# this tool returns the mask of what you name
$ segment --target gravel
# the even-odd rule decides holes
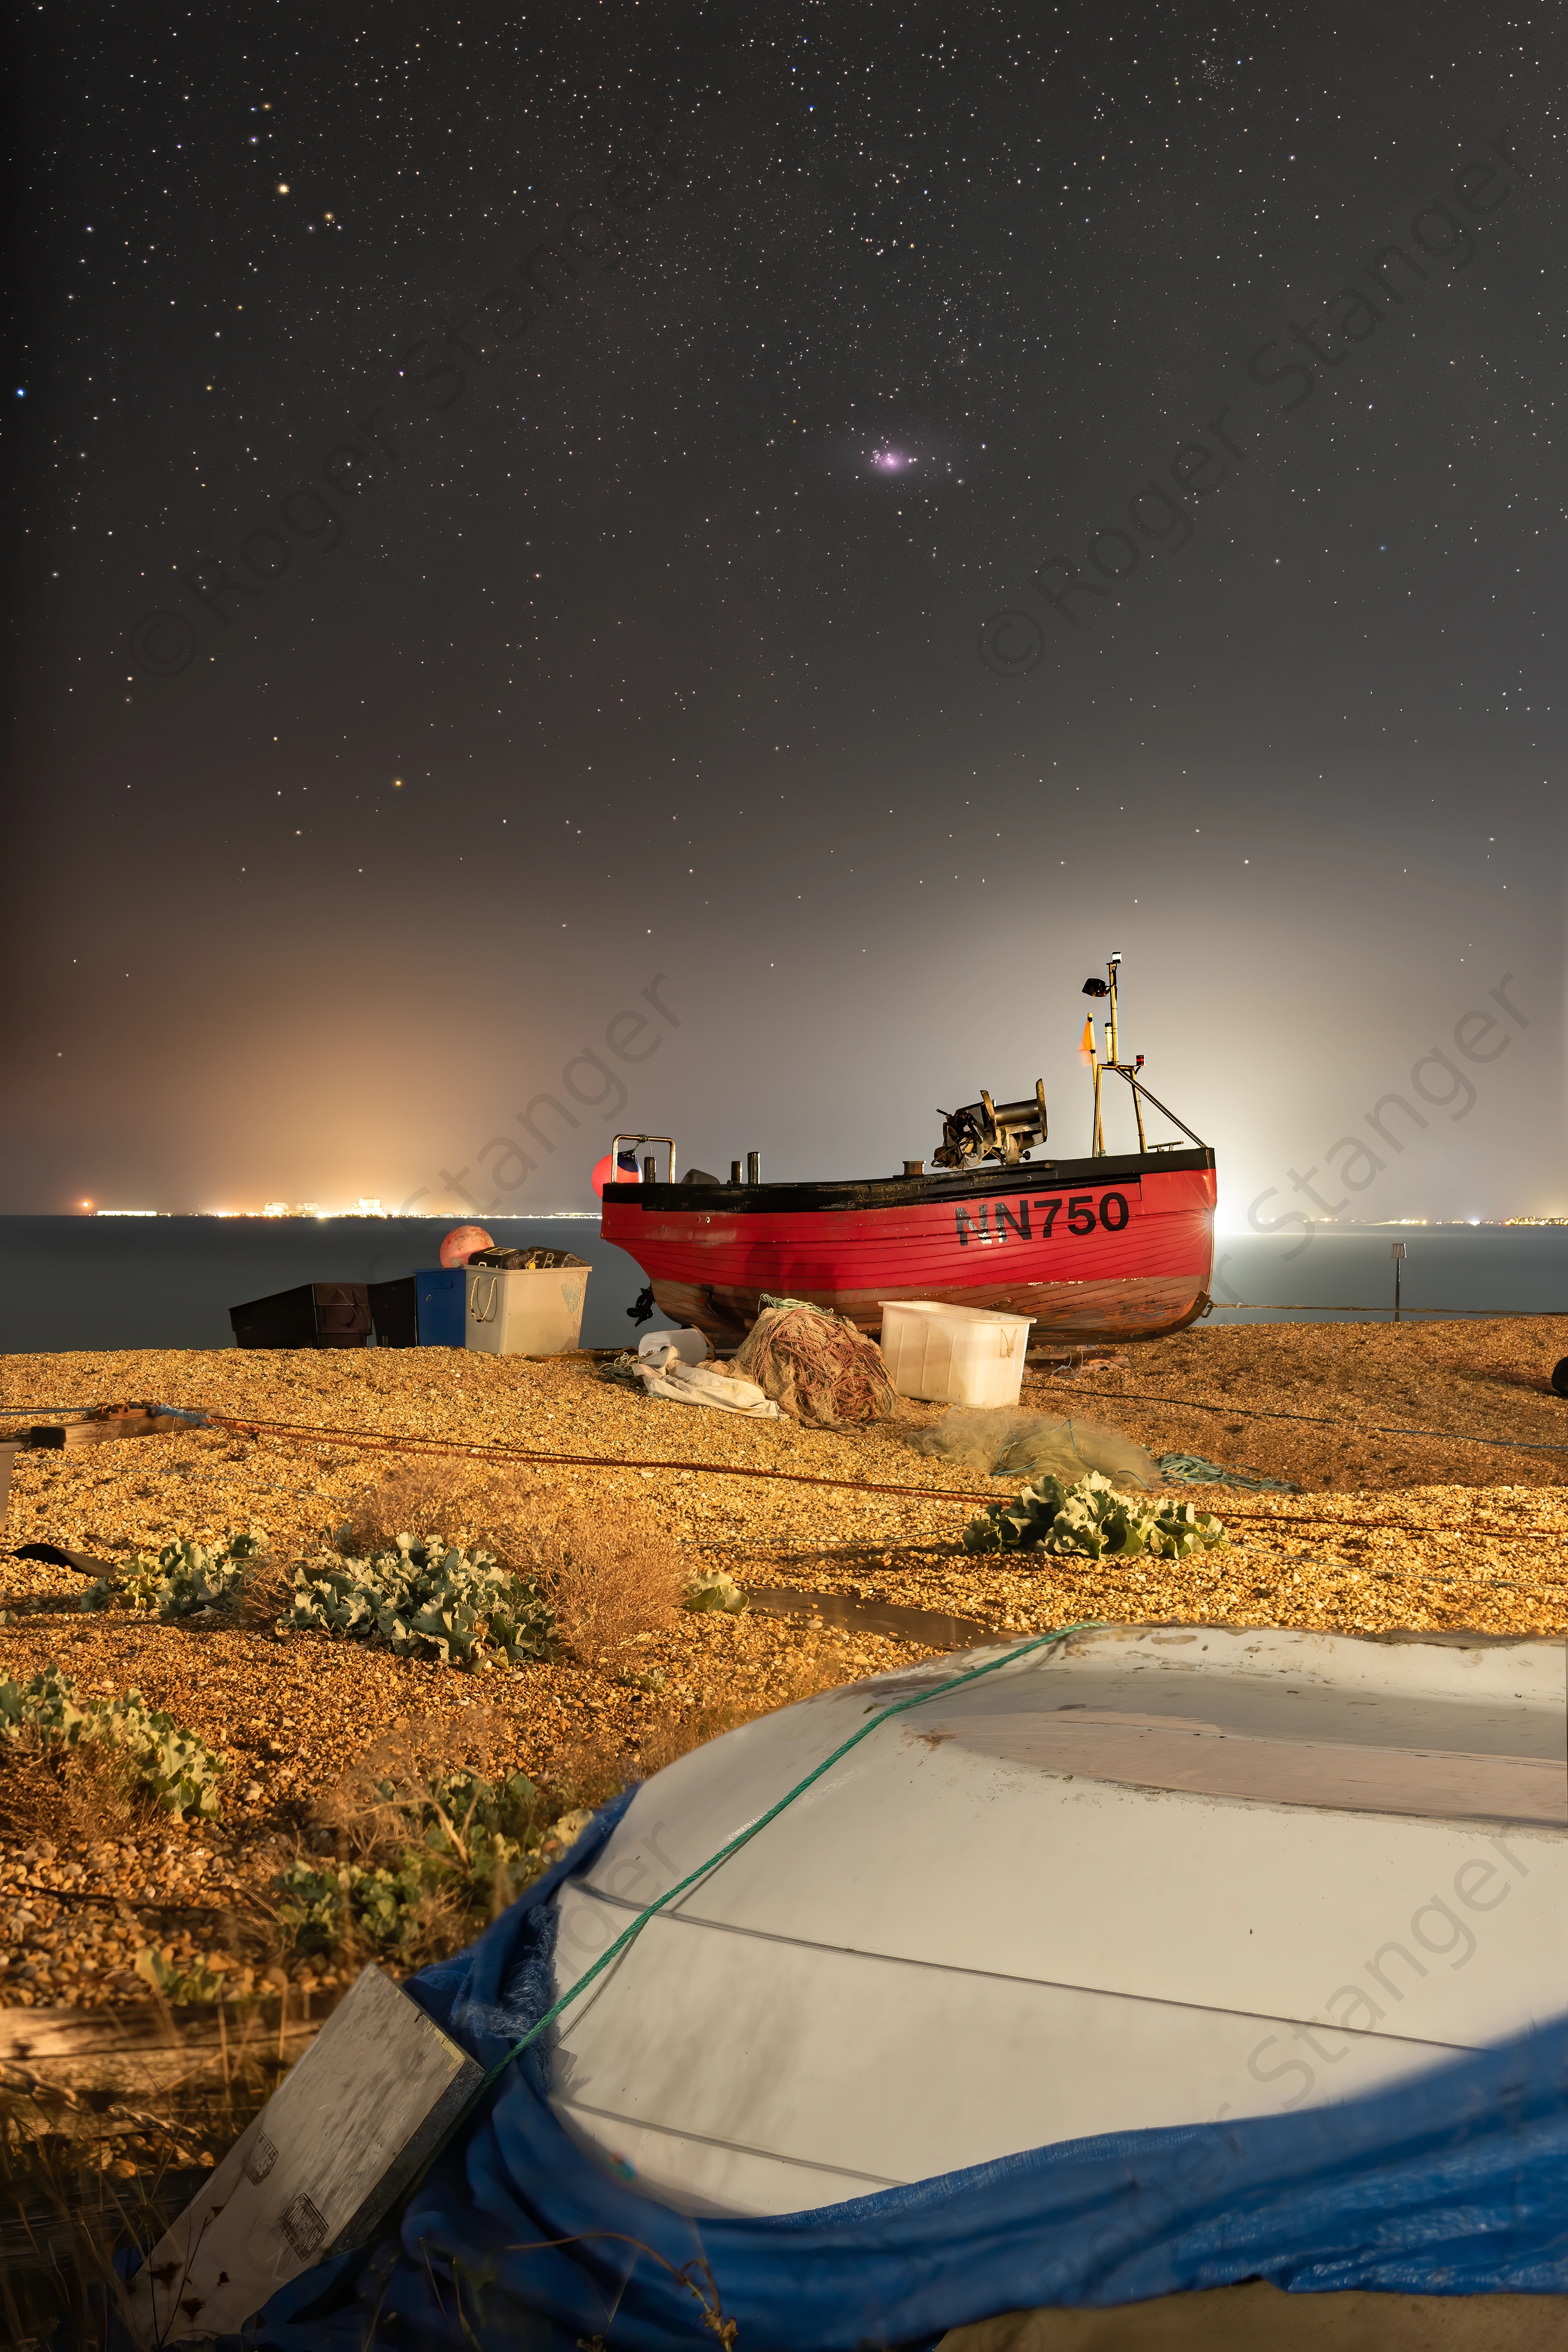
[[[536,1468],[539,1487],[612,1511],[635,1496],[699,1567],[723,1567],[741,1582],[943,1612],[1019,1633],[1087,1619],[1274,1624],[1373,1632],[1432,1628],[1559,1636],[1568,1632],[1568,1455],[1459,1444],[1454,1432],[1568,1448],[1568,1412],[1546,1377],[1567,1343],[1563,1318],[1468,1324],[1205,1328],[1121,1349],[1073,1377],[1030,1377],[1022,1402],[1043,1413],[1108,1421],[1156,1453],[1187,1451],[1298,1483],[1299,1496],[1182,1489],[1226,1521],[1232,1543],[1180,1563],[973,1559],[957,1549],[966,1519],[1006,1486],[913,1452],[908,1437],[939,1411],[906,1403],[895,1423],[831,1432],[674,1408],[604,1381],[586,1356],[540,1362],[444,1350],[131,1352],[0,1358],[0,1405],[59,1395],[108,1402],[143,1399],[334,1431],[353,1443],[211,1431],[17,1455],[7,1541],[47,1541],[112,1560],[182,1535],[210,1542],[255,1527],[282,1560],[318,1546],[363,1486],[410,1458],[366,1444],[365,1432],[616,1456],[624,1469]],[[388,1728],[429,1720],[484,1735],[498,1765],[539,1776],[584,1746],[635,1774],[643,1752],[931,1653],[916,1639],[799,1616],[679,1614],[613,1655],[467,1675],[363,1646],[212,1619],[167,1623],[74,1612],[75,1575],[37,1562],[0,1559],[0,1671],[22,1680],[57,1661],[89,1696],[142,1694],[209,1740],[229,1765],[220,1825],[160,1827],[127,1852],[90,1839],[0,1838],[0,2005],[144,2000],[134,1951],[154,1938],[181,1958],[226,1949],[225,1913],[263,1919],[273,1873],[297,1847],[314,1801]],[[898,1496],[715,1475],[737,1465],[898,1486]],[[1450,1432],[1438,1438],[1378,1435],[1375,1423]]]

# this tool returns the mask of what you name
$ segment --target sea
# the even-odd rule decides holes
[[[142,1349],[217,1349],[234,1345],[228,1308],[309,1281],[381,1281],[435,1266],[452,1220],[77,1216],[0,1216],[0,1353]],[[1394,1306],[1394,1244],[1405,1246],[1400,1270],[1401,1310],[1411,1315],[1501,1312],[1568,1315],[1568,1227],[1407,1226],[1317,1228],[1310,1234],[1216,1236],[1212,1324],[1288,1319],[1390,1319]],[[569,1249],[590,1263],[582,1344],[598,1348],[624,1345],[641,1329],[670,1328],[662,1315],[637,1328],[628,1315],[647,1277],[630,1256],[599,1236],[596,1216],[485,1220],[497,1244]]]

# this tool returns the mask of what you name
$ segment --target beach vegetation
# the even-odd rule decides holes
[[[168,1812],[180,1816],[210,1817],[217,1813],[223,1761],[198,1736],[181,1726],[167,1713],[146,1706],[140,1692],[132,1689],[123,1699],[95,1699],[79,1706],[74,1684],[52,1666],[22,1685],[9,1679],[0,1683],[0,1741],[14,1749],[59,1753],[99,1744],[121,1759],[130,1782]]]
[[[289,1606],[279,1632],[312,1631],[341,1638],[380,1642],[397,1654],[430,1658],[442,1664],[472,1670],[500,1658],[511,1664],[552,1656],[557,1614],[538,1580],[511,1573],[487,1551],[469,1551],[439,1537],[416,1538],[404,1531],[393,1546],[365,1557],[326,1552],[298,1563],[293,1571]]]
[[[1093,1472],[1069,1486],[1054,1476],[1045,1476],[1007,1502],[996,1501],[969,1523],[962,1538],[965,1550],[978,1554],[1037,1549],[1048,1554],[1127,1560],[1141,1557],[1174,1559],[1228,1540],[1223,1524],[1191,1503],[1159,1497],[1132,1498],[1118,1491],[1103,1474]]]
[[[80,1596],[79,1606],[87,1612],[115,1609],[167,1619],[187,1617],[207,1610],[229,1610],[237,1606],[265,1551],[265,1537],[254,1530],[231,1537],[220,1546],[207,1546],[187,1538],[176,1538],[155,1554],[133,1553],[114,1578],[96,1580]]]

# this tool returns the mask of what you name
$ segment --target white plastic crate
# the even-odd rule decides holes
[[[513,1269],[469,1265],[466,1270],[465,1339],[467,1348],[543,1358],[578,1349],[589,1268],[584,1266]]]
[[[882,1302],[881,1349],[895,1391],[915,1399],[984,1407],[1016,1404],[1019,1397],[1031,1318],[935,1302]]]

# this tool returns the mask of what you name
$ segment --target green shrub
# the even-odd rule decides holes
[[[395,1549],[360,1558],[322,1555],[298,1564],[293,1572],[293,1602],[281,1628],[317,1631],[343,1638],[382,1641],[396,1654],[434,1656],[443,1664],[474,1668],[494,1652],[513,1664],[552,1656],[555,1613],[538,1584],[504,1570],[491,1555],[400,1534]]]
[[[426,1879],[416,1855],[411,1855],[399,1872],[352,1864],[336,1866],[297,1861],[278,1876],[279,1926],[298,1950],[310,1955],[334,1951],[351,1928],[385,1950],[398,1949],[413,1941]]]
[[[142,1948],[132,1961],[133,1971],[172,2006],[206,2004],[237,1990],[223,1975],[213,1970],[203,1958],[194,1958],[188,1967],[182,1968],[165,1950],[154,1946]]]
[[[175,1538],[155,1556],[134,1553],[116,1578],[97,1580],[79,1596],[79,1607],[89,1612],[117,1608],[174,1620],[208,1608],[231,1609],[237,1603],[243,1586],[263,1551],[264,1538],[255,1531],[233,1537],[223,1546],[208,1547],[185,1538]]]
[[[9,1679],[0,1683],[0,1738],[11,1744],[74,1744],[89,1718],[74,1705],[74,1685],[51,1665],[23,1686]]]
[[[1102,1474],[1093,1472],[1069,1487],[1051,1475],[1023,1490],[1012,1502],[992,1504],[966,1528],[962,1541],[971,1553],[1039,1549],[1047,1553],[1128,1560],[1140,1556],[1176,1559],[1227,1540],[1223,1525],[1191,1504],[1155,1498],[1135,1500],[1118,1492]]]
[[[224,1769],[221,1759],[196,1736],[163,1711],[147,1707],[138,1691],[132,1690],[123,1700],[93,1700],[85,1708],[76,1706],[74,1685],[56,1668],[48,1668],[24,1686],[9,1680],[0,1683],[0,1739],[11,1744],[75,1747],[88,1740],[100,1741],[124,1754],[133,1780],[171,1813],[212,1816],[218,1811],[218,1781]]]
[[[353,1932],[386,1950],[408,1951],[424,1934],[423,1899],[431,1895],[455,1896],[459,1913],[500,1907],[543,1873],[593,1817],[588,1807],[566,1811],[520,1772],[498,1786],[467,1768],[411,1790],[386,1780],[374,1789],[395,1825],[392,1833],[410,1840],[391,1864],[294,1862],[277,1878],[279,1925],[297,1950],[311,1954],[331,1953]]]
[[[423,1845],[444,1869],[457,1873],[477,1895],[492,1893],[499,1879],[514,1885],[538,1874],[527,1867],[530,1839],[537,1849],[545,1832],[547,1808],[534,1784],[520,1772],[497,1788],[467,1768],[448,1777],[431,1781],[424,1805]]]

